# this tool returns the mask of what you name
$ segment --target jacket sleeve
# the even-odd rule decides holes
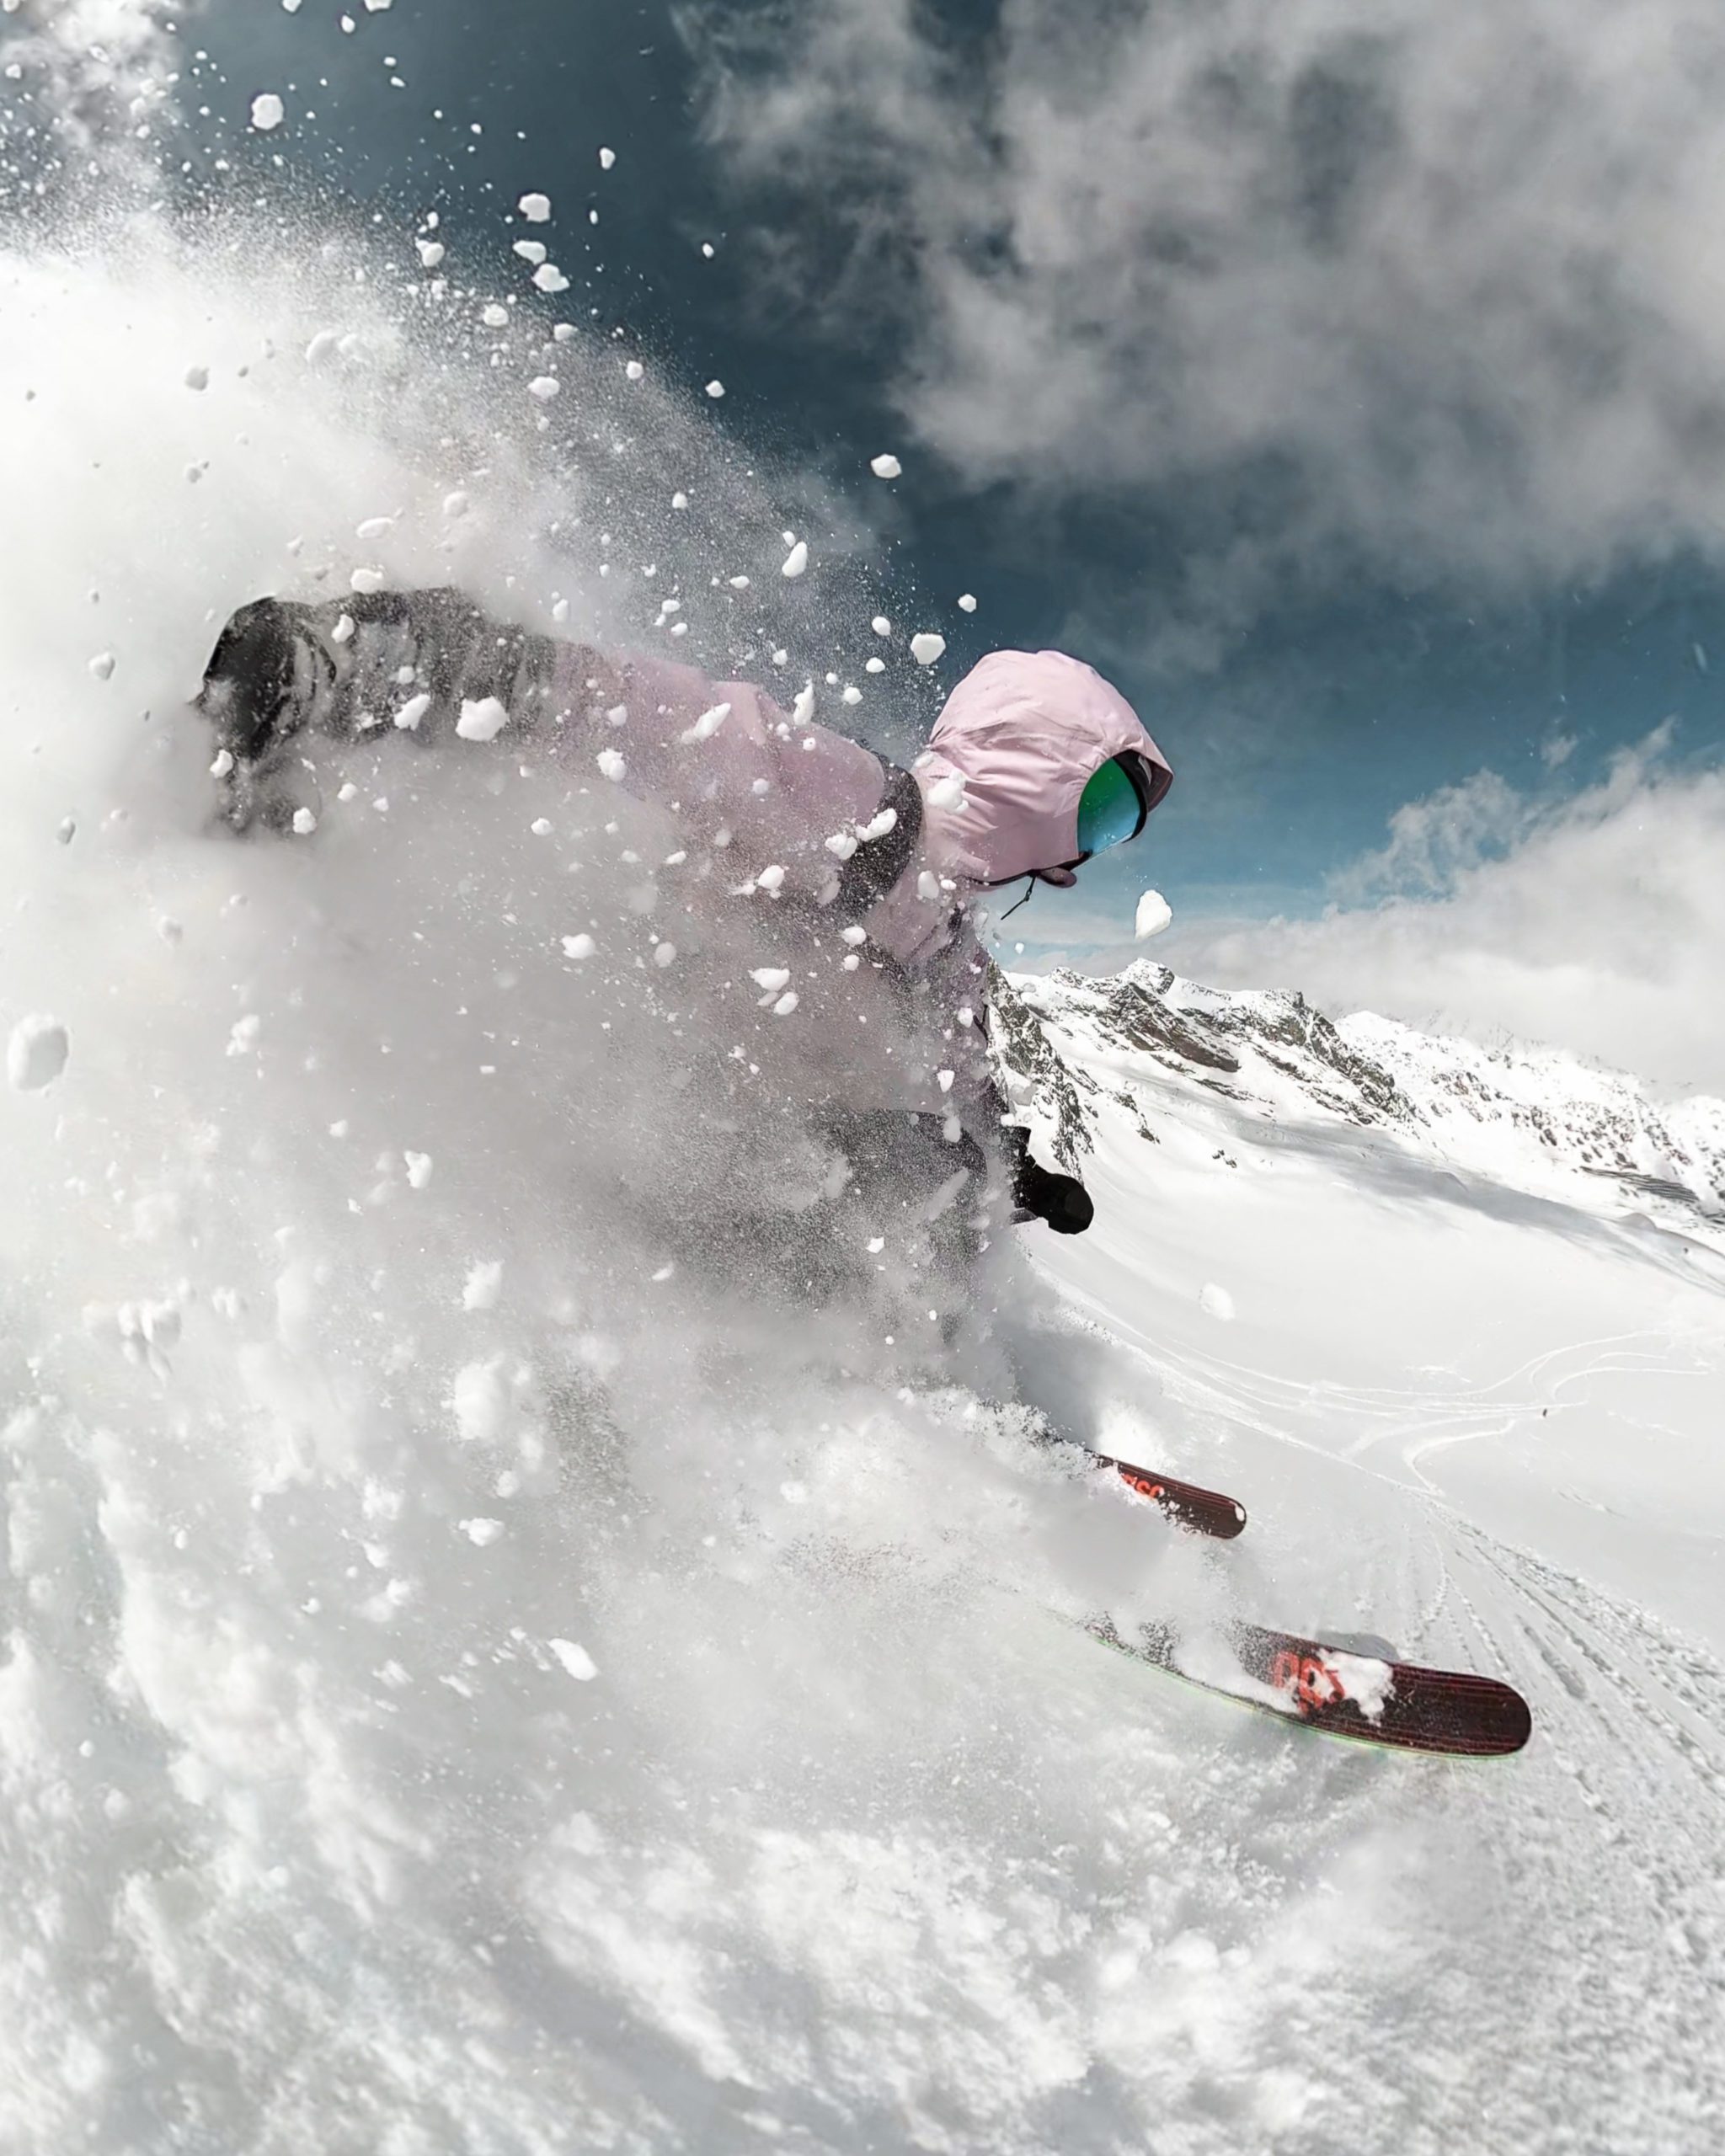
[[[226,626],[206,675],[200,704],[227,756],[236,824],[267,808],[271,786],[296,764],[307,734],[350,739],[393,724],[422,744],[471,754],[473,743],[547,750],[585,786],[617,785],[675,814],[687,835],[765,889],[830,905],[838,899],[846,863],[892,829],[884,765],[869,750],[814,722],[812,684],[788,712],[752,683],[710,681],[693,669],[649,656],[618,656],[497,622],[455,590],[426,589],[355,595],[312,606],[265,598],[240,610]]]
[[[881,760],[870,750],[812,720],[812,691],[788,714],[765,691],[749,682],[712,682],[691,668],[651,658],[604,655],[589,646],[562,647],[543,715],[560,763],[597,785],[615,783],[665,807],[693,842],[727,855],[739,873],[767,888],[829,905],[837,897],[846,865],[861,848],[887,836],[895,819],[882,808],[886,776]]]

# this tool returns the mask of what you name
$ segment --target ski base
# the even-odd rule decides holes
[[[1124,1637],[1108,1618],[1085,1625],[1093,1638],[1131,1658],[1173,1674],[1199,1687],[1327,1735],[1395,1749],[1458,1758],[1503,1757],[1519,1752],[1530,1740],[1532,1717],[1527,1702],[1514,1689],[1494,1678],[1361,1656],[1314,1639],[1243,1623],[1234,1624],[1208,1650],[1188,1646],[1172,1628],[1149,1625]]]

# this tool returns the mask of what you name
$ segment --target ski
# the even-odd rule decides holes
[[[1137,1494],[1156,1503],[1166,1517],[1180,1525],[1214,1539],[1231,1540],[1242,1533],[1248,1518],[1244,1507],[1236,1499],[1101,1452],[1046,1422],[1032,1434],[1034,1444],[1081,1456],[1092,1469],[1115,1473]]]
[[[1365,1656],[1308,1637],[1243,1623],[1231,1625],[1224,1635],[1186,1643],[1171,1627],[1151,1624],[1125,1636],[1105,1617],[1089,1620],[1083,1628],[1100,1642],[1140,1662],[1174,1674],[1200,1688],[1328,1735],[1401,1750],[1461,1758],[1500,1757],[1515,1753],[1529,1742],[1532,1718],[1525,1699],[1497,1679]]]
[[[1112,1470],[1137,1494],[1153,1502],[1174,1523],[1214,1539],[1230,1540],[1240,1535],[1247,1523],[1245,1508],[1234,1498],[1106,1454],[1092,1453],[1091,1457],[1097,1469]]]

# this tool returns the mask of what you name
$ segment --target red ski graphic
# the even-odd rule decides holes
[[[1167,1517],[1182,1525],[1213,1538],[1224,1540],[1236,1538],[1247,1524],[1245,1508],[1234,1498],[1097,1452],[1092,1456],[1097,1466],[1114,1470],[1135,1492],[1156,1503]]]
[[[1213,1642],[1186,1642],[1171,1627],[1146,1625],[1128,1639],[1105,1617],[1085,1627],[1104,1645],[1204,1689],[1325,1733],[1389,1748],[1456,1757],[1493,1758],[1517,1753],[1529,1742],[1532,1721],[1527,1702],[1513,1688],[1494,1678],[1372,1657],[1300,1636],[1239,1622]]]

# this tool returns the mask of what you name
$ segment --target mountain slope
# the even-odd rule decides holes
[[[1098,1201],[1090,1235],[1032,1245],[1064,1312],[1026,1374],[1071,1416],[1078,1396],[1098,1442],[1237,1493],[1252,1512],[1247,1536],[1216,1562],[1240,1609],[1301,1628],[1377,1630],[1409,1656],[1509,1676],[1534,1704],[1534,1742],[1508,1774],[1420,1773],[1365,1787],[1316,1743],[1256,1748],[1218,1707],[1199,1714],[1146,1694],[1142,1710],[1197,1746],[1226,1847],[1308,1846],[1312,1873],[1374,1929],[1343,1945],[1322,1926],[1299,1981],[1268,1985],[1257,1946],[1226,1999],[1236,2014],[1266,1988],[1345,2065],[1302,2091],[1310,2108],[1273,2146],[1443,2148],[1707,2148],[1725,2116],[1713,2037],[1725,1967],[1725,1610],[1717,1590],[1725,1530],[1725,1236],[1694,1195],[1717,1187],[1719,1104],[1662,1114],[1628,1081],[1595,1077],[1557,1058],[1497,1059],[1364,1021],[1334,1028],[1291,995],[1222,996],[1140,966],[1119,980],[1017,979],[1007,1000],[1001,1048],[1049,1140],[1060,1128]],[[1325,1828],[1352,1817],[1359,1868],[1340,1863]],[[1648,1141],[1680,1173],[1631,1185]],[[1056,1090],[1033,1069],[1038,1051],[1060,1070]]]

